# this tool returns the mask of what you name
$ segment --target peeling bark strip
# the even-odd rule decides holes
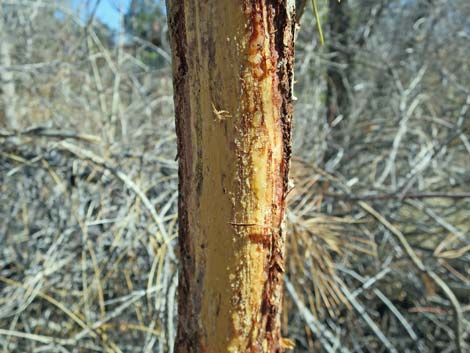
[[[285,258],[283,224],[291,145],[294,14],[294,0],[167,0],[168,19],[171,34],[179,163],[179,234],[181,266],[179,281],[179,321],[175,352],[180,353],[204,353],[283,352],[280,331],[280,311],[282,303],[282,279]]]

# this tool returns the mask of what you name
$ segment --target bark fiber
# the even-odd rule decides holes
[[[178,139],[179,177],[179,240],[181,265],[179,279],[178,303],[179,317],[175,353],[204,353],[280,352],[284,350],[280,330],[280,312],[282,304],[282,281],[285,257],[284,210],[291,150],[292,95],[295,19],[294,0],[166,0],[172,47],[176,122]]]

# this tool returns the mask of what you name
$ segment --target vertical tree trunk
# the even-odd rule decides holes
[[[18,128],[16,113],[16,100],[15,87],[13,75],[10,67],[11,65],[10,39],[4,27],[4,21],[3,6],[0,2],[0,66],[4,68],[0,68],[0,86],[3,110],[2,111],[6,127],[13,129]]]
[[[330,124],[336,119],[338,115],[342,115],[345,120],[349,114],[348,109],[350,105],[348,91],[346,84],[349,78],[352,62],[352,54],[347,53],[349,42],[349,18],[346,7],[347,5],[347,0],[340,1],[336,0],[329,0],[328,22],[330,37],[328,41],[328,48],[330,53],[334,54],[331,60],[333,65],[327,69],[327,94],[326,98],[327,112],[327,117]]]
[[[181,267],[179,281],[179,323],[175,351],[180,353],[195,352],[219,353],[228,352],[283,352],[280,331],[280,313],[282,302],[282,278],[284,270],[284,238],[283,223],[291,144],[293,59],[294,52],[293,35],[295,25],[294,0],[166,0],[172,46],[175,101],[179,164],[179,233]]]

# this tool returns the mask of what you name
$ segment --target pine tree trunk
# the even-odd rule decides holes
[[[181,266],[179,280],[179,320],[175,352],[237,353],[248,352],[283,352],[280,331],[280,312],[282,304],[282,280],[285,256],[283,223],[291,146],[292,98],[293,68],[294,0],[166,0],[173,53],[173,70],[179,165],[179,237]]]

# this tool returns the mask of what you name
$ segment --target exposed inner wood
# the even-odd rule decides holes
[[[293,49],[294,9],[293,1],[178,1],[168,1],[169,20],[172,39],[176,116],[177,122],[180,187],[179,213],[181,270],[179,296],[179,323],[176,352],[281,352],[280,313],[282,298],[282,274],[284,270],[284,244],[283,223],[290,149],[290,136],[292,112],[291,92]]]

